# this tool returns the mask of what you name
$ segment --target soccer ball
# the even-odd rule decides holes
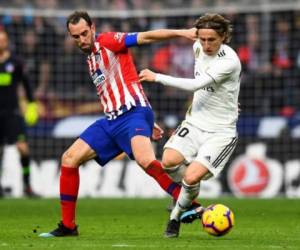
[[[234,225],[234,215],[232,211],[227,207],[225,205],[219,204],[215,204],[217,205],[211,205],[206,208],[202,216],[202,224],[205,231],[209,234],[215,236],[221,236],[227,234],[231,229]]]

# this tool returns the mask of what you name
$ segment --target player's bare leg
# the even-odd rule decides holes
[[[57,228],[52,231],[48,233],[43,233],[38,236],[42,237],[55,237],[74,236],[78,235],[77,225],[75,223],[76,202],[78,194],[79,186],[79,166],[87,161],[96,157],[95,151],[85,142],[79,138],[74,142],[71,146],[63,155],[61,160],[62,166],[61,165],[60,186],[60,195],[61,205],[62,221],[59,223]]]
[[[183,155],[178,151],[174,149],[168,148],[167,147],[164,151],[162,162],[164,170],[175,182],[179,183],[181,182],[187,168],[188,164]]]
[[[138,135],[133,137],[131,141],[132,151],[134,155],[136,161],[145,171],[149,175],[154,178],[164,191],[165,191],[169,194],[176,200],[177,200],[181,189],[181,185],[173,181],[164,170],[161,163],[157,160],[156,160],[153,148],[149,137]],[[194,203],[198,205],[195,201]]]
[[[177,200],[181,187],[181,186],[173,181],[165,172],[162,167],[162,165],[155,157],[154,151],[149,137],[138,135],[132,138],[131,143],[132,151],[136,161],[144,170],[147,174],[154,178],[161,187],[164,190]]]
[[[164,170],[173,181],[181,185],[182,180],[187,167],[187,163],[181,153],[174,149],[168,148],[167,147],[164,151],[162,162]],[[167,211],[171,212],[175,206],[176,205],[176,201],[174,198],[170,203],[167,208]]]

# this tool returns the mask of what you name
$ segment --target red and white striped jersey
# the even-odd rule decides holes
[[[105,113],[108,119],[114,119],[135,106],[150,106],[150,105],[145,95],[136,70],[131,53],[128,47],[137,45],[136,40],[137,33],[125,33],[110,32],[99,34],[96,38],[92,52],[87,59],[90,74],[97,90],[97,92]]]

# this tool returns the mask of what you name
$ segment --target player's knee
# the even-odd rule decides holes
[[[62,165],[71,166],[75,166],[79,165],[78,162],[78,161],[75,156],[75,154],[68,150],[64,152],[61,158]]]
[[[177,165],[179,164],[173,160],[175,159],[172,159],[174,158],[168,156],[164,156],[162,160],[162,165],[163,163],[164,168],[171,168],[176,166]]]
[[[142,157],[136,157],[135,159],[138,165],[140,166],[144,169],[146,169],[151,163],[154,159],[150,159]]]
[[[198,181],[200,181],[198,177],[192,174],[185,174],[184,178],[184,182],[188,185],[194,185],[198,183],[200,182]]]
[[[167,148],[166,150],[165,148],[162,159],[162,163],[165,169],[166,168],[171,168],[175,167],[179,165],[184,161],[184,157],[178,152],[176,150],[170,149]]]

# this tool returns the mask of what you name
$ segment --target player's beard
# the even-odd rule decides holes
[[[94,42],[94,41],[92,38],[89,45],[88,43],[84,44],[83,44],[79,47],[81,51],[82,51],[87,54],[90,54],[92,51],[93,46]],[[84,47],[82,46],[84,45]]]
[[[92,47],[90,46],[86,46],[84,47],[80,47],[80,50],[85,53],[88,54],[90,54],[92,51]]]

